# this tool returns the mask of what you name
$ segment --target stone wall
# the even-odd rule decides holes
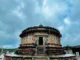
[[[57,45],[60,45],[60,38],[56,36],[54,34],[47,34],[47,33],[38,33],[38,32],[31,35],[31,34],[22,38],[21,38],[21,44],[28,44],[28,43],[37,43],[37,41],[39,40],[39,37],[41,37],[42,36],[43,37],[43,40],[44,42],[43,42],[44,44],[46,43],[46,44],[49,43],[49,44],[57,44]],[[55,47],[55,45],[53,45]],[[52,46],[52,45],[51,45]]]

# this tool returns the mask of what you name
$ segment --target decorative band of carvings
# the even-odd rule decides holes
[[[20,46],[32,45],[36,44],[34,43],[29,43],[25,44],[20,44]]]
[[[53,45],[62,46],[60,44],[50,43],[45,44],[48,45]]]

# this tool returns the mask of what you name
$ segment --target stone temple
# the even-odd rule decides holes
[[[17,52],[16,50],[15,54],[5,54],[4,60],[76,60],[75,55],[71,54],[66,54],[63,48],[62,47],[61,43],[60,43],[62,35],[61,34],[58,30],[52,27],[40,25],[39,26],[29,27],[27,29],[23,30],[21,34],[20,33],[21,42],[20,47],[19,45]]]

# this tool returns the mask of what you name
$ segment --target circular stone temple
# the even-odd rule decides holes
[[[48,26],[39,25],[39,26],[30,27],[22,31],[22,33],[20,35],[21,39],[21,43],[18,49],[15,53],[14,55],[9,55],[9,54],[4,56],[7,58],[11,58],[11,60],[17,59],[15,60],[19,59],[24,60],[29,60],[27,59],[32,60],[71,60],[75,59],[76,60],[74,55],[70,54],[66,54],[63,48],[62,47],[61,43],[60,42],[62,36],[60,32],[56,29]]]
[[[56,29],[51,27],[41,25],[39,26],[30,27],[24,30],[20,35],[21,39],[21,43],[19,49],[17,53],[20,54],[29,54],[33,55],[38,54],[36,55],[43,54],[52,55],[52,54],[56,55],[59,54],[57,55],[65,54],[65,53],[61,46],[60,40],[61,36],[60,32]]]

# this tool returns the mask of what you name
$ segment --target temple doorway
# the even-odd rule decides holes
[[[44,54],[44,42],[43,37],[39,36],[38,39],[39,37],[37,48],[37,54]]]
[[[39,42],[38,40],[39,45],[43,45],[43,37],[39,37]]]

